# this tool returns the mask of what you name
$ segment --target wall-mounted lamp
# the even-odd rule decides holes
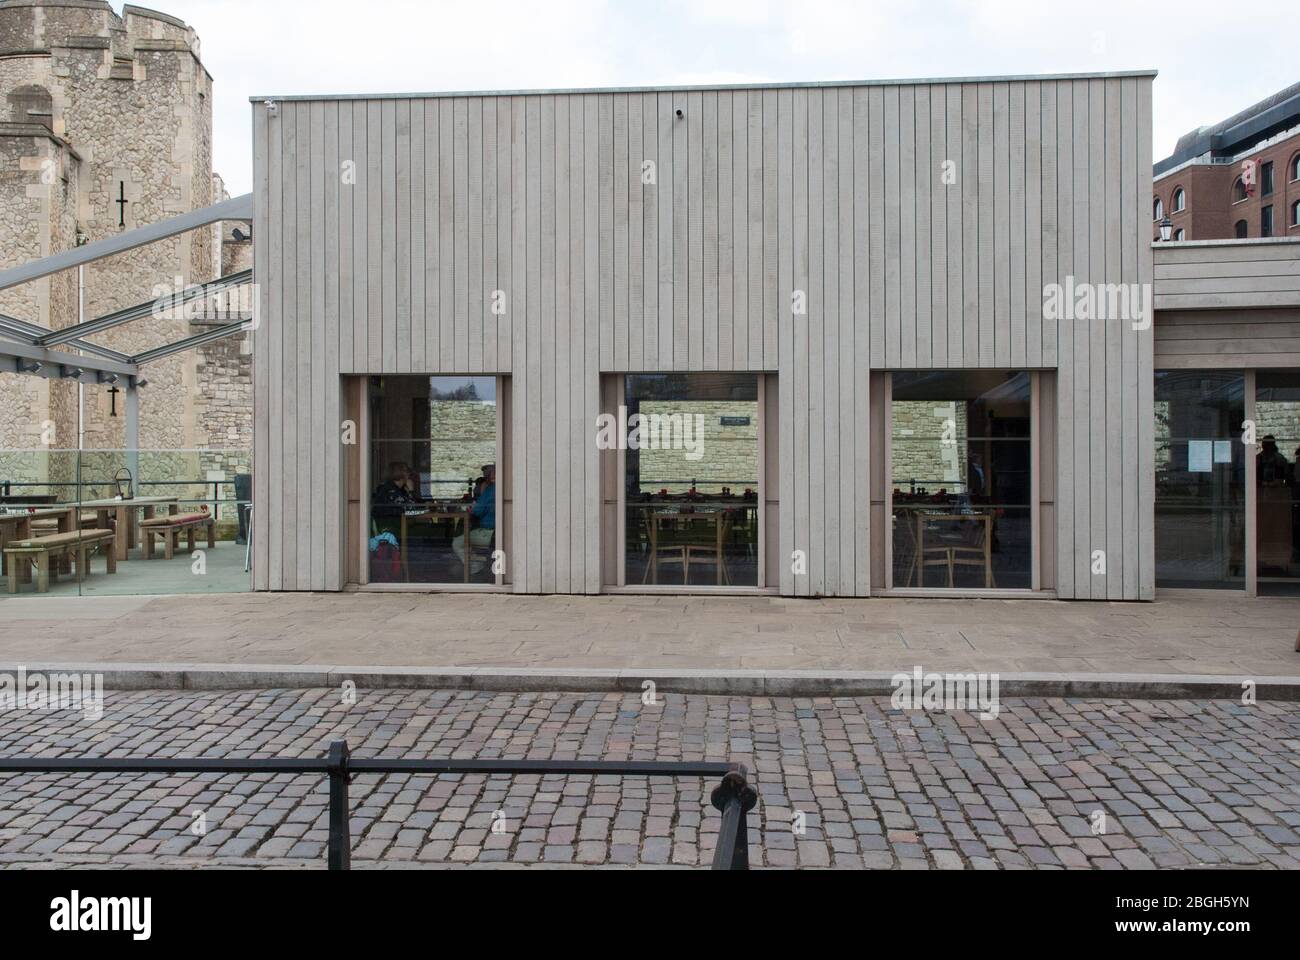
[[[18,360],[17,368],[19,373],[30,374],[38,373],[43,367],[42,363],[38,361],[25,359]]]
[[[149,380],[142,378],[132,379],[132,385],[136,388],[141,388],[145,387],[149,385]]]
[[[238,227],[232,229],[231,237],[236,241],[241,242],[251,240],[251,231],[246,233]]]
[[[63,365],[60,368],[60,376],[69,379],[79,380],[84,373],[84,369],[79,367]]]
[[[97,382],[102,384],[105,383],[112,385],[118,383],[119,379],[118,375],[114,373],[102,371],[98,371],[97,374]]]
[[[682,119],[684,116],[684,112],[681,108],[677,108],[675,112],[676,119]]]
[[[1171,239],[1173,227],[1172,221],[1166,216],[1159,224],[1160,237],[1162,242],[1169,242]]]
[[[278,104],[272,100],[266,100],[264,103],[268,116],[275,117],[278,113]]]

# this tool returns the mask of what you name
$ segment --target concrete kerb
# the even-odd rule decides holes
[[[168,663],[34,663],[30,664],[0,664],[0,673],[85,673],[102,675],[104,689],[123,691],[166,690],[308,689],[338,687],[350,680],[360,689],[440,689],[502,692],[643,693],[652,682],[657,693],[733,696],[813,697],[888,696],[894,691],[892,671],[699,670],[573,669],[478,667],[415,667],[315,665],[245,665]],[[1271,677],[1119,674],[999,673],[999,696],[1021,698],[1069,698],[1241,700],[1246,683],[1254,683],[1254,697],[1262,701],[1300,702],[1300,677]]]

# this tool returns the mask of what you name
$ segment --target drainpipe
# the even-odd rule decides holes
[[[80,453],[84,449],[85,431],[84,415],[85,399],[84,383],[78,380],[78,473],[80,475]],[[85,323],[85,301],[84,264],[78,267],[78,323]],[[77,493],[81,494],[79,487]]]

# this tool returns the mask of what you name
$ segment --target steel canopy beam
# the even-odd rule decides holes
[[[253,215],[252,193],[141,227],[113,237],[91,243],[0,272],[0,291],[68,269],[86,264],[218,222],[229,220],[250,220]]]
[[[250,328],[251,324],[245,320],[215,328],[206,332],[166,345],[150,350],[130,358],[131,363],[141,365],[159,360],[178,353],[221,339],[238,334]]]
[[[254,273],[251,269],[202,284],[197,284],[167,296],[143,303],[100,317],[54,331],[46,332],[35,341],[45,347],[74,341],[82,337],[92,335],[117,326],[152,315],[155,310],[165,311],[250,282]]]
[[[0,315],[0,333],[7,338],[23,343],[43,346],[42,338],[52,333],[47,328],[4,315]],[[112,349],[86,341],[77,339],[69,341],[69,346],[103,357],[125,363],[130,361],[129,356]]]
[[[123,361],[102,357],[78,355],[50,349],[34,344],[0,339],[0,370],[7,372],[17,372],[17,360],[35,361],[42,364],[42,370],[32,375],[48,377],[59,377],[61,367],[80,368],[89,373],[103,372],[129,377],[138,377],[140,373],[138,365],[127,358]]]

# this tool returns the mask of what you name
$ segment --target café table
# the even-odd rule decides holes
[[[67,533],[79,528],[78,507],[69,505],[37,508],[33,511],[0,514],[0,574],[7,575],[9,559],[3,555],[3,548],[10,542],[19,542],[32,538],[32,521],[42,519],[57,519],[59,533]],[[71,572],[71,556],[66,556],[59,561],[61,572]],[[30,582],[30,571],[24,562],[19,574],[21,583]]]
[[[115,555],[119,562],[127,560],[129,549],[137,545],[139,512],[143,512],[143,519],[153,519],[158,506],[167,506],[169,514],[174,515],[178,512],[179,497],[158,496],[154,497],[137,497],[127,500],[116,498],[86,501],[79,504],[80,509],[96,511],[99,516],[101,526],[106,526],[109,513],[115,514]]]
[[[411,520],[448,521],[467,521],[470,504],[435,504],[424,507],[409,508],[403,511],[400,520],[400,556],[405,581],[410,583],[410,575],[408,553],[408,525]],[[462,564],[464,573],[464,583],[470,583],[471,559],[468,522],[463,522],[464,560]]]

